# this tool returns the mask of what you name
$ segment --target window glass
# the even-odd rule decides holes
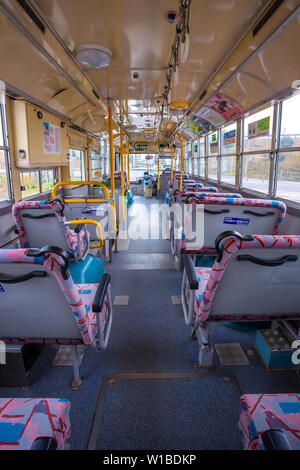
[[[282,102],[282,108],[281,133],[280,138],[280,148],[293,148],[297,147],[300,148],[300,94],[298,94]]]
[[[208,160],[208,178],[210,179],[217,180],[218,166],[218,158],[216,157],[210,157],[206,160]]]
[[[276,196],[298,202],[300,202],[300,152],[288,152],[284,153],[279,153],[278,160],[278,168],[277,187],[277,191]]]
[[[5,152],[4,150],[0,150],[0,201],[7,200],[9,199],[8,183],[7,172],[6,167]]]
[[[41,187],[42,185],[41,191],[44,192],[49,191],[53,189],[55,185],[55,170],[42,170],[41,173]]]
[[[269,154],[253,155],[243,155],[243,167],[242,186],[259,192],[268,193],[269,183],[269,177],[270,163]]]
[[[236,164],[236,157],[234,156],[222,156],[221,159],[221,181],[227,183],[235,185]]]
[[[199,156],[205,156],[205,137],[200,137],[199,142]]]
[[[253,151],[259,151],[271,149],[272,128],[273,124],[273,105],[248,117],[244,121],[244,152]]]
[[[70,160],[70,171],[71,181],[82,181],[85,179],[84,176],[84,152],[80,150],[71,149],[69,150]]]
[[[221,153],[222,155],[227,154],[232,154],[236,153],[236,141],[237,125],[238,124],[234,123],[230,125],[225,127],[221,130]]]
[[[101,178],[101,171],[100,154],[97,152],[93,150],[91,152],[91,159],[92,179],[97,179]]]
[[[22,194],[22,198],[25,198],[30,196],[35,195],[40,193],[39,180],[39,172],[37,171],[29,171],[27,172],[21,172],[20,174],[21,186]]]
[[[203,177],[204,179],[205,175],[205,158],[200,158],[199,166],[200,164],[199,171],[199,176]]]
[[[3,127],[2,118],[2,116],[0,111],[0,146],[4,146]],[[1,95],[0,98],[0,104],[2,109],[4,110],[4,108],[1,104]]]
[[[208,155],[214,155],[218,154],[218,134],[219,133],[215,132],[208,135]]]

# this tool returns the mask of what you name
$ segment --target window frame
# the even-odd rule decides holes
[[[22,197],[22,200],[29,200],[38,196],[43,196],[51,193],[52,191],[51,189],[46,191],[42,191],[42,172],[45,171],[51,171],[53,172],[53,176],[54,186],[57,184],[58,180],[58,168],[56,167],[48,167],[46,168],[36,168],[26,169],[20,170],[20,184],[21,182],[21,174],[24,173],[38,173],[38,178],[39,190],[37,193],[28,196]],[[23,192],[21,189],[21,193]]]
[[[5,100],[6,98],[4,93],[0,92],[0,109],[1,121],[0,132],[2,132],[3,140],[3,144],[0,148],[0,150],[4,152],[5,165],[7,182],[8,194],[8,198],[0,201],[0,208],[8,206],[12,204],[14,200],[14,196],[12,180],[12,174],[10,158],[10,150],[9,141],[7,120],[6,111],[6,105]]]

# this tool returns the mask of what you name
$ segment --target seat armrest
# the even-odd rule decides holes
[[[102,311],[105,297],[107,292],[108,288],[111,278],[110,274],[106,273],[105,272],[102,276],[95,295],[93,304],[92,309],[94,313],[98,313]]]
[[[46,451],[51,450],[57,450],[57,442],[51,437],[40,437],[36,439],[35,439],[30,450]]]
[[[199,284],[195,270],[195,268],[191,255],[183,255],[184,266],[186,271],[187,277],[189,284],[190,289],[193,290],[197,290],[199,286]]]
[[[284,430],[280,429],[269,429],[267,430],[261,434],[261,436],[264,446],[266,450],[292,450],[292,449],[285,433]]]

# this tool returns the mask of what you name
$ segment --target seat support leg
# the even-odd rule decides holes
[[[196,331],[198,341],[199,345],[199,360],[195,367],[212,367],[213,363],[213,359],[214,351],[213,346],[210,341],[211,327],[204,322],[200,322]]]
[[[79,370],[79,357],[77,345],[73,345],[72,347],[73,361],[73,367],[74,377],[71,386],[72,390],[75,391],[79,389],[82,384],[82,380],[80,379]]]

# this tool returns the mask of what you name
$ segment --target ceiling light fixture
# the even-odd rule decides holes
[[[112,53],[111,50],[103,46],[91,44],[88,45],[84,45],[79,47],[76,51],[76,57],[80,64],[86,68],[93,69],[99,69],[105,67],[109,65],[112,57]]]

